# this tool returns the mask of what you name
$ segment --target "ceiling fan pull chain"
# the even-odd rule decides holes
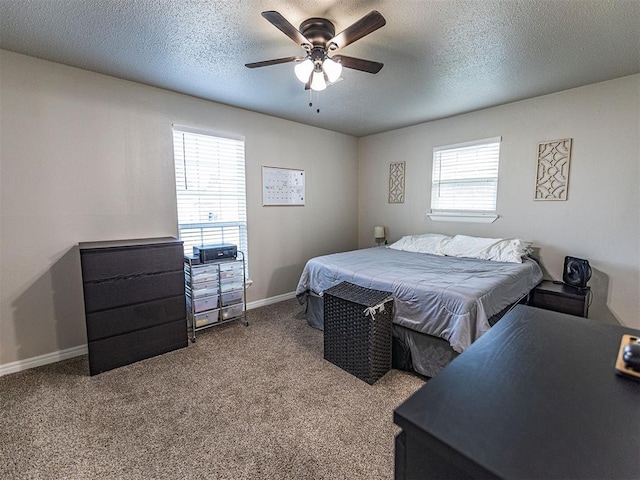
[[[313,108],[313,96],[314,90],[310,89],[309,90],[309,104],[308,104],[310,108]],[[316,92],[317,98],[317,103],[319,103],[319,92]],[[320,113],[320,109],[318,107],[315,112]]]

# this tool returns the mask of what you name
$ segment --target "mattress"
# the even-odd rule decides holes
[[[391,292],[394,298],[394,323],[415,331],[442,338],[447,341],[456,352],[461,353],[490,328],[488,319],[497,314],[523,297],[542,280],[542,270],[532,258],[523,258],[523,263],[511,263],[455,257],[449,257],[401,251],[383,247],[371,248],[316,257],[308,261],[304,268],[296,290],[298,298],[313,293],[320,296],[327,289],[341,282],[346,281],[364,287]]]

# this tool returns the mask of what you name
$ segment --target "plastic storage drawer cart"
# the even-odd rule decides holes
[[[390,292],[368,289],[347,282],[343,282],[324,291],[324,358],[371,385],[391,369],[392,329],[392,319],[393,299]]]

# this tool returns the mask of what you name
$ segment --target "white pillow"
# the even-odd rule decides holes
[[[444,246],[452,237],[440,234],[430,233],[426,234],[405,236],[396,242],[389,246],[389,248],[410,252],[431,254],[444,256],[443,249]]]
[[[532,242],[526,242],[519,239],[507,239],[474,237],[462,235],[456,235],[443,247],[443,254],[450,256],[463,257],[504,262],[518,263],[522,263],[522,257],[527,254]]]

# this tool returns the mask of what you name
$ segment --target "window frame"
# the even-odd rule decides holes
[[[185,241],[184,251],[185,255],[193,255],[192,249],[194,245],[217,243],[236,243],[238,249],[243,252],[245,259],[246,277],[248,282],[248,224],[247,217],[245,137],[173,124],[172,129],[172,136],[175,184],[176,188],[176,206],[178,235],[181,240]],[[212,220],[200,218],[196,221],[181,221],[181,200],[188,199],[187,194],[181,199],[182,182],[189,184],[186,171],[179,171],[178,163],[183,161],[182,169],[188,164],[185,158],[185,135],[206,137],[214,143],[218,142],[218,149],[223,143],[241,142],[235,145],[236,149],[241,148],[241,155],[234,153],[225,157],[237,162],[228,172],[233,173],[241,172],[242,180],[234,181],[234,186],[242,193],[243,197],[242,201],[238,201],[239,194],[235,196],[235,207],[243,211],[239,218],[232,220],[225,218],[218,220]],[[176,141],[176,135],[183,135],[179,145]],[[202,211],[199,206],[191,214],[198,212],[202,217]],[[233,194],[225,194],[222,198],[234,198]],[[193,239],[198,237],[199,230],[200,243],[194,243]],[[217,159],[218,163],[216,169],[220,168],[220,155]],[[200,170],[197,177],[199,182],[202,173]],[[182,152],[178,152],[179,146],[183,146]],[[220,192],[211,196],[221,196]],[[207,242],[206,238],[216,238]],[[187,235],[186,231],[190,231],[191,235]],[[198,204],[202,203],[199,196]],[[221,204],[225,202],[218,198]],[[234,240],[227,240],[230,236]],[[191,161],[197,161],[192,157]]]
[[[433,147],[430,210],[427,215],[431,220],[438,221],[471,222],[476,223],[493,223],[498,217],[497,210],[500,152],[502,137],[498,136],[454,144]],[[441,191],[441,187],[445,182],[436,180],[436,175],[442,171],[442,152],[455,153],[468,151],[474,147],[482,148],[488,146],[496,149],[496,157],[485,165],[489,170],[495,167],[495,174],[488,177],[461,176],[457,180],[457,185],[469,183],[471,188],[477,188],[484,183],[496,185],[493,191],[494,209],[442,208],[434,207],[434,197]],[[450,184],[456,184],[456,179],[446,181]]]

